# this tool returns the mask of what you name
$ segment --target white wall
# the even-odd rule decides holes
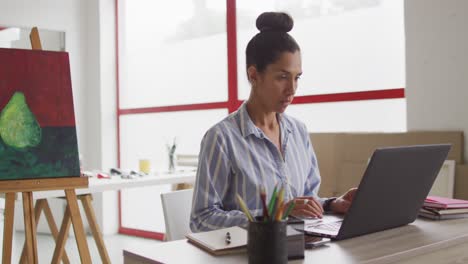
[[[116,68],[115,15],[115,0],[99,0],[99,5],[96,9],[99,13],[99,31],[97,37],[99,37],[99,45],[91,45],[98,50],[99,57],[98,70],[99,82],[95,89],[99,91],[100,135],[100,144],[98,148],[100,152],[100,164],[96,167],[108,172],[111,167],[117,167],[117,147],[116,104]],[[118,197],[117,192],[106,192],[95,196],[95,209],[103,234],[113,234],[118,232]]]
[[[468,136],[468,0],[406,0],[405,6],[406,52],[406,74],[407,122],[408,130],[463,130]],[[467,162],[468,146],[465,142],[465,162]]]

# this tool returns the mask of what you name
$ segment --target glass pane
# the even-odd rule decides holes
[[[209,128],[227,116],[227,109],[213,110],[186,111],[162,113],[127,115],[121,116],[121,167],[125,170],[138,170],[138,159],[149,159],[151,164],[151,172],[167,171],[168,165],[168,158],[166,144],[171,144],[175,137],[177,143],[176,154],[193,154],[198,155],[202,137]],[[164,232],[165,228],[160,198],[160,193],[172,190],[170,185],[140,188],[122,191],[122,226],[151,231]],[[135,204],[144,202],[151,201],[151,208],[135,206]]]
[[[201,140],[207,130],[212,126],[227,116],[227,109],[219,109],[217,110],[208,110],[188,111],[127,115],[121,116],[121,167],[127,169],[138,169],[138,160],[142,158],[150,159],[154,171],[163,171],[167,169],[167,155],[166,144],[172,144],[175,137],[177,145],[176,153],[181,154],[199,154],[199,149]]]
[[[403,0],[358,0],[352,1],[330,0],[304,0],[300,1],[280,0],[259,1],[237,0],[237,21],[239,98],[244,99],[248,98],[250,90],[245,71],[245,49],[249,40],[258,32],[255,26],[255,20],[261,12],[273,10],[285,11],[293,17],[295,24],[293,29],[290,33],[296,40],[301,48],[303,73],[296,95],[304,95],[398,88],[405,87],[404,19]]]
[[[139,0],[119,0],[119,52],[120,108],[134,108],[169,105],[186,104],[226,101],[227,97],[226,5],[225,1],[210,0],[147,1]]]
[[[347,102],[324,103],[310,104],[298,104],[289,106],[286,112],[290,115],[296,117],[307,125],[308,131],[313,132],[403,132],[407,131],[406,120],[406,99],[385,99],[383,100],[351,101]]]
[[[172,185],[159,185],[157,186],[153,186],[138,188],[127,189],[121,190],[121,207],[122,213],[121,217],[123,227],[154,232],[165,233],[165,229],[164,216],[160,196],[163,193],[172,191]]]

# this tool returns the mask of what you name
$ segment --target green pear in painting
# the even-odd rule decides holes
[[[0,136],[5,144],[11,147],[19,148],[34,147],[40,143],[41,139],[41,129],[34,115],[30,110],[26,102],[24,94],[16,91],[10,100],[0,114]]]

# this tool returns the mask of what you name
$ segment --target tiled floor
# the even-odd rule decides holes
[[[104,236],[105,243],[112,263],[118,264],[123,263],[122,249],[123,250],[129,245],[133,245],[143,243],[152,243],[156,244],[162,242],[150,239],[139,238],[122,235],[110,235],[108,236]],[[49,235],[39,234],[37,237],[39,263],[50,263],[52,258],[55,244],[52,237]],[[66,251],[71,263],[80,263],[79,255],[76,243],[73,237],[69,237],[66,246]],[[18,263],[21,249],[22,249],[24,241],[24,232],[16,232],[14,241],[12,263]],[[92,237],[88,236],[87,238],[91,256],[93,263],[102,263],[95,243]]]

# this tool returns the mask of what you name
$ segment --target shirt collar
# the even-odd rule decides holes
[[[252,134],[260,138],[261,136],[260,129],[257,127],[255,125],[248,114],[246,105],[247,105],[246,100],[241,106],[239,109],[239,114],[241,131],[242,135],[244,138]]]
[[[287,118],[284,114],[278,113],[277,116],[277,118],[280,122],[280,127],[281,127],[283,131],[288,131],[286,132],[290,133],[294,130],[293,129],[291,126],[289,121],[285,119],[287,119]]]
[[[251,119],[247,111],[246,102],[248,101],[246,101],[240,106],[238,114],[239,114],[241,133],[244,138],[252,134],[259,138],[263,138],[263,132],[257,127],[255,125]],[[284,115],[278,113],[277,116],[280,122],[280,126],[283,131],[288,131],[286,132],[291,133],[293,130],[289,123],[286,119]]]

